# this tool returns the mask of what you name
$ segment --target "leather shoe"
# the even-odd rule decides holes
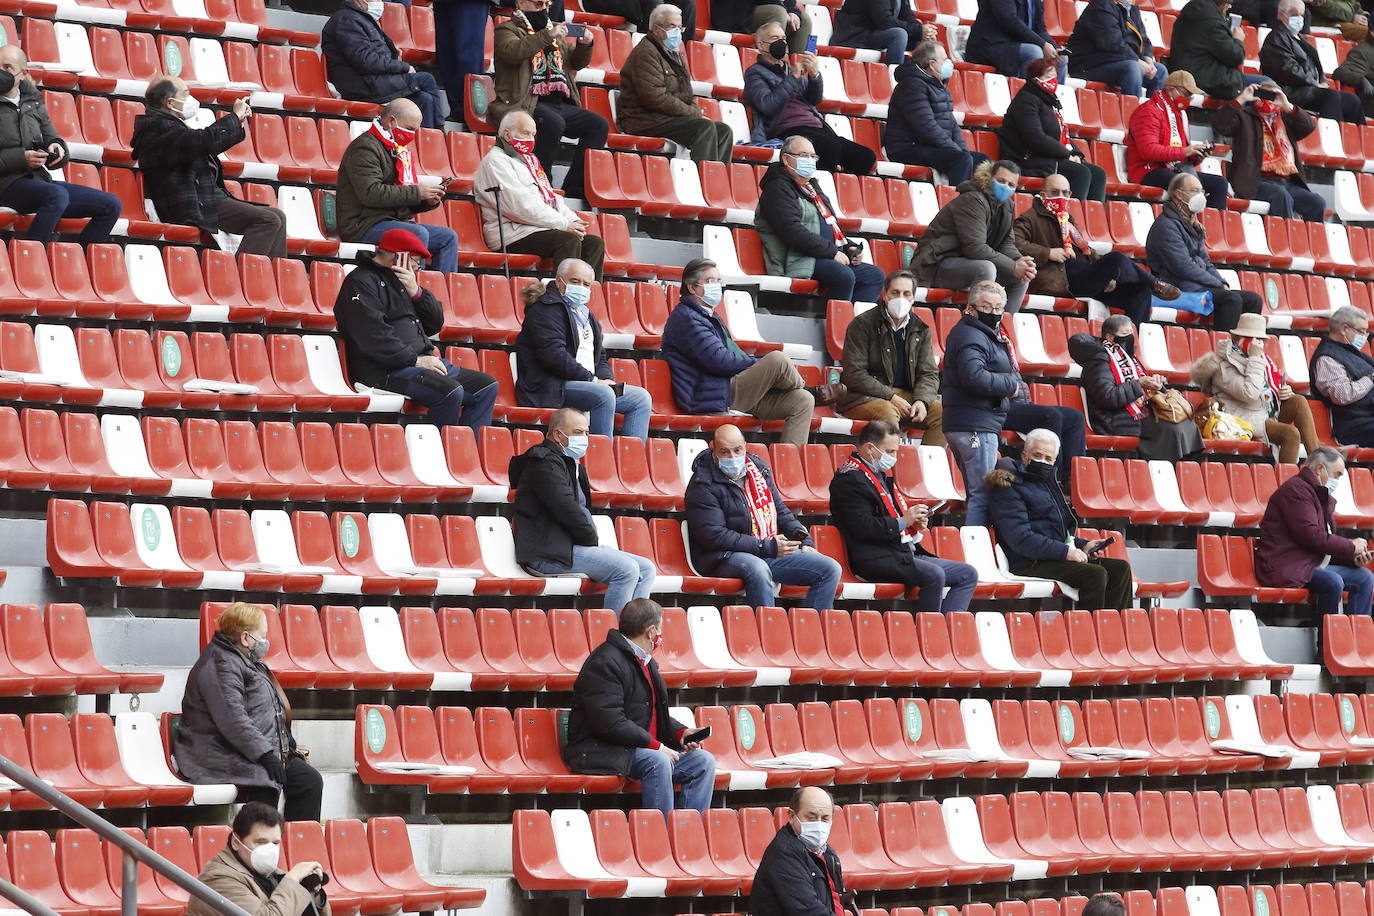
[[[827,406],[836,403],[847,391],[845,385],[838,384],[824,384],[816,386],[808,386],[805,390],[811,393],[817,406]]]
[[[1152,292],[1155,297],[1166,301],[1175,300],[1182,294],[1179,288],[1162,280],[1156,279],[1153,284]]]

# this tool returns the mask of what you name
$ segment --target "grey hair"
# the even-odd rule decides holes
[[[1336,448],[1329,446],[1317,446],[1308,456],[1305,462],[1305,467],[1314,468],[1320,466],[1328,468],[1345,459],[1342,453]]]
[[[522,109],[516,108],[506,114],[499,123],[498,128],[498,134],[503,133],[507,130],[515,130],[518,121],[523,118],[533,119],[531,115]]]
[[[1304,5],[1303,0],[1281,0],[1278,5],[1279,9],[1303,9]]]
[[[1329,319],[1329,328],[1330,332],[1336,332],[1349,328],[1357,327],[1361,319],[1368,320],[1368,315],[1362,310],[1353,306],[1342,306],[1334,311]]]
[[[1035,428],[1024,435],[1023,450],[1027,450],[1042,442],[1052,444],[1058,455],[1061,445],[1059,436],[1052,431],[1044,428]]]
[[[648,24],[651,29],[662,25],[663,21],[671,14],[676,13],[681,16],[682,12],[679,6],[668,3],[664,3],[655,7],[651,12],[649,17]]]
[[[791,154],[794,142],[807,140],[809,138],[794,134],[786,137],[782,145],[781,152]]]
[[[1101,334],[1103,338],[1114,336],[1123,328],[1131,324],[1131,319],[1125,315],[1111,315],[1102,323]]]
[[[996,281],[984,280],[973,284],[968,290],[967,299],[967,305],[976,306],[986,297],[995,295],[1001,298],[1005,303],[1007,296],[1005,290]]]
[[[1190,172],[1178,172],[1170,181],[1167,187],[1167,193],[1172,196],[1190,178],[1197,178]]]
[[[581,265],[591,272],[592,268],[583,260],[577,258],[566,258],[557,265],[555,276],[560,279],[566,278],[574,266]]]
[[[937,55],[937,50],[941,47],[939,43],[933,40],[922,40],[910,53],[910,59],[918,68],[924,70],[934,61]]]

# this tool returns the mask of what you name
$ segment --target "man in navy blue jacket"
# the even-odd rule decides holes
[[[380,26],[381,7],[362,0],[345,0],[322,27],[321,46],[325,61],[327,77],[343,98],[384,104],[400,97],[410,98],[421,109],[423,128],[442,128],[444,123],[443,105],[433,73],[419,72],[402,60],[394,43]]]
[[[808,586],[805,606],[817,609],[832,608],[842,572],[837,561],[816,551],[808,532],[784,504],[766,462],[747,452],[745,440],[739,428],[728,424],[717,429],[710,449],[699,454],[693,464],[693,473],[684,496],[692,564],[703,575],[743,578],[747,605],[754,607],[774,605],[774,583]]]
[[[748,911],[755,916],[838,916],[857,912],[843,885],[842,870],[838,856],[828,842],[834,811],[833,800],[825,790],[818,787],[803,787],[794,793],[789,804],[790,819],[779,830],[764,852],[755,876]]]
[[[715,310],[723,295],[720,271],[712,260],[695,259],[684,267],[680,301],[667,318],[662,336],[662,357],[670,368],[673,397],[678,409],[687,414],[709,414],[735,410],[763,419],[785,419],[781,440],[802,446],[807,440],[816,399],[787,357],[779,350],[757,359],[741,351]]]
[[[992,522],[1012,574],[1053,579],[1078,590],[1077,607],[1087,609],[1110,608],[1121,610],[1133,604],[1133,579],[1129,561],[1096,556],[1095,551],[1107,546],[1105,538],[1091,541],[1074,536],[1079,520],[1058,486],[1054,468],[1059,450],[1058,436],[1046,429],[1033,429],[1026,435],[1021,462],[1005,458],[987,476]]]
[[[1080,14],[1067,45],[1072,55],[1068,64],[1071,75],[1089,80],[1099,80],[1117,88],[1124,94],[1139,96],[1144,88],[1149,96],[1161,89],[1168,72],[1164,65],[1154,60],[1153,47],[1146,33],[1139,9],[1132,0],[1091,0]]]

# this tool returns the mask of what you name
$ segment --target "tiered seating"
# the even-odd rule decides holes
[[[41,613],[36,605],[20,604],[0,604],[0,625],[3,629],[3,643],[0,647],[0,696],[131,693],[156,692],[163,685],[163,674],[151,672],[118,672],[109,670],[95,658],[84,609],[78,604],[51,604]]]

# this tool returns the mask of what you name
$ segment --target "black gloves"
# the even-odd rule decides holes
[[[285,767],[279,754],[270,751],[260,756],[257,762],[265,768],[270,779],[279,786],[284,785],[286,776]]]

